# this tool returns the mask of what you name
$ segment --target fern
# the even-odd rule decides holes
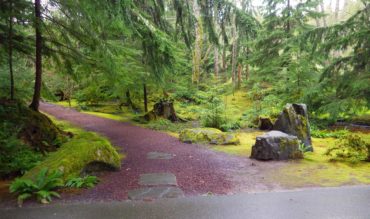
[[[49,173],[47,168],[43,168],[36,177],[35,181],[28,179],[24,179],[18,178],[13,181],[9,189],[11,193],[16,193],[18,196],[18,205],[21,206],[25,200],[35,196],[39,202],[44,203],[49,203],[52,199],[52,197],[56,197],[60,198],[60,196],[56,191],[52,191],[58,188],[64,186],[62,178],[62,173],[59,171],[53,171]]]

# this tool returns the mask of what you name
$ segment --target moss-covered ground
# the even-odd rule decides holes
[[[355,164],[348,162],[336,162],[330,161],[329,157],[324,154],[328,147],[337,143],[337,139],[331,138],[313,138],[314,152],[305,153],[304,159],[297,161],[290,161],[288,165],[275,171],[268,179],[273,181],[277,180],[284,185],[290,187],[313,186],[335,186],[361,184],[370,184],[370,162],[360,162]],[[366,134],[356,133],[362,137],[366,142],[370,142],[370,135]]]
[[[68,101],[62,101],[56,102],[54,103],[65,107],[71,107],[76,109],[83,113],[84,113],[101,117],[114,120],[126,122],[128,121],[132,121],[137,115],[131,110],[130,110],[126,107],[124,107],[120,109],[119,108],[116,103],[106,103],[99,105],[79,105],[77,101],[75,100],[71,100],[71,104],[70,106]]]
[[[63,172],[64,180],[70,176],[75,176],[79,175],[85,166],[93,161],[97,161],[109,164],[112,168],[119,169],[121,164],[121,160],[123,156],[119,154],[114,146],[105,138],[93,132],[88,132],[78,128],[66,122],[56,120],[51,117],[54,123],[64,131],[73,133],[73,137],[68,140],[67,142],[63,143],[57,151],[49,153],[43,161],[35,167],[26,173],[23,177],[30,178],[34,177],[42,168],[46,167],[50,170],[59,170]]]
[[[362,162],[354,164],[349,162],[336,162],[330,161],[330,158],[324,154],[326,150],[337,142],[337,139],[331,138],[313,138],[313,142],[314,152],[308,152],[304,154],[304,160],[288,161],[288,165],[284,165],[284,167],[275,169],[271,174],[266,177],[266,180],[279,183],[286,187],[322,186],[335,186],[359,184],[370,184],[370,162]],[[215,150],[235,155],[249,157],[251,152],[251,148],[255,141],[255,137],[263,133],[259,131],[250,131],[245,133],[239,133],[241,145],[235,146],[215,146],[209,147]],[[365,141],[370,142],[370,134],[355,133],[363,138]]]

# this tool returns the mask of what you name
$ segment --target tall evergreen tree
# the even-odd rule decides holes
[[[301,44],[300,40],[304,32],[314,28],[308,24],[309,19],[313,19],[321,15],[315,11],[318,2],[310,1],[302,1],[294,5],[288,0],[283,1],[279,0],[270,0],[266,2],[267,7],[264,16],[263,28],[259,33],[258,38],[255,45],[256,51],[253,55],[251,62],[258,68],[256,73],[260,80],[270,82],[276,94],[286,94],[281,97],[280,105],[285,101],[299,101],[303,96],[302,91],[308,87],[313,83],[318,71],[315,66],[315,59],[310,58],[308,50],[311,44]]]
[[[320,82],[317,87],[317,94],[314,93],[308,98],[317,109],[322,112],[329,112],[334,119],[341,114],[354,114],[357,112],[370,107],[370,91],[369,87],[370,81],[370,42],[369,38],[370,32],[370,5],[369,1],[363,1],[363,9],[360,10],[346,21],[332,26],[319,28],[311,31],[306,34],[307,40],[315,44],[313,56],[323,56],[325,60],[333,60],[323,70],[321,75]],[[341,51],[340,56],[336,56],[332,59],[332,55],[334,51]]]

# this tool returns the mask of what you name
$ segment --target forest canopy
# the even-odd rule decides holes
[[[365,113],[369,110],[370,84],[369,58],[370,54],[370,5],[368,0],[327,1],[311,0],[296,1],[292,0],[267,0],[262,2],[249,0],[232,1],[168,0],[135,1],[63,0],[32,1],[26,0],[2,0],[0,15],[0,83],[1,97],[31,101],[31,108],[38,110],[39,99],[56,100],[56,94],[68,99],[75,99],[81,103],[95,104],[106,101],[127,102],[136,111],[147,111],[148,97],[155,102],[164,97],[194,100],[204,91],[214,90],[219,94],[241,90],[253,98],[256,114],[275,115],[277,109],[290,102],[303,102],[307,104],[313,117],[327,118],[333,121]]]

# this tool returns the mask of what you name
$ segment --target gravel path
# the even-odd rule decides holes
[[[130,124],[102,118],[78,112],[75,110],[42,102],[40,106],[42,111],[54,116],[59,119],[68,121],[87,130],[99,133],[107,137],[112,143],[120,148],[127,156],[122,162],[122,170],[115,172],[106,172],[100,176],[101,181],[97,186],[92,189],[82,191],[78,194],[63,194],[64,200],[123,200],[127,199],[128,191],[134,189],[140,188],[139,181],[140,174],[151,173],[171,173],[175,175],[177,179],[178,186],[184,192],[186,196],[210,193],[215,194],[232,194],[243,191],[256,191],[277,189],[278,187],[270,182],[266,182],[264,177],[268,172],[285,164],[274,162],[260,162],[241,157],[233,156],[223,153],[215,152],[200,145],[182,143],[175,138],[164,133],[147,129]],[[147,159],[147,154],[154,151],[168,153],[175,155],[172,159]]]

